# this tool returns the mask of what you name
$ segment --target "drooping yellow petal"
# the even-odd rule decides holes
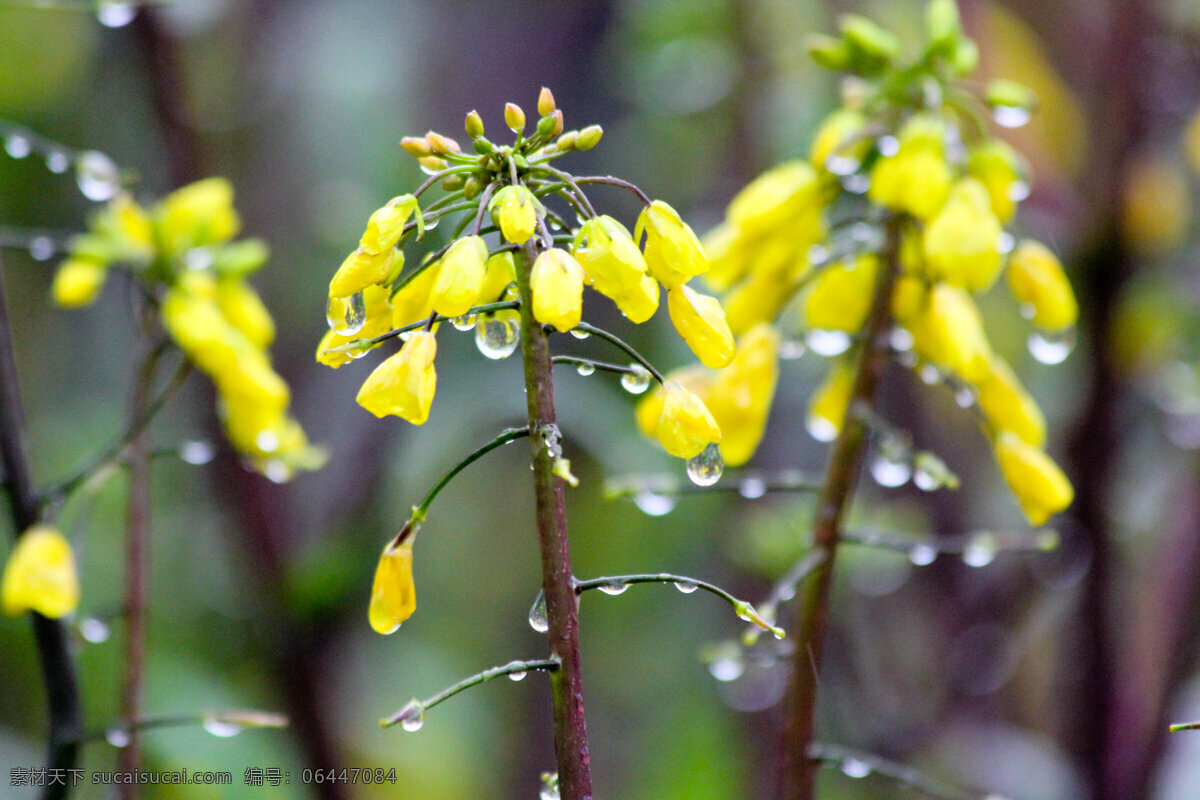
[[[658,281],[668,288],[684,283],[692,277],[708,270],[709,262],[699,241],[692,230],[684,223],[676,210],[662,200],[657,200],[642,210],[635,227],[634,240],[639,242],[644,231],[646,238],[644,256],[648,270]]]
[[[807,428],[814,437],[821,441],[832,441],[842,430],[853,389],[854,373],[846,364],[839,363],[833,367],[824,382],[811,397],[808,411]]]
[[[705,404],[698,396],[675,381],[667,381],[663,386],[663,405],[656,426],[656,436],[667,452],[679,458],[690,459],[703,451],[709,443],[721,442],[721,431]]]
[[[106,265],[93,259],[72,256],[62,263],[55,275],[51,290],[52,300],[58,305],[65,308],[74,308],[88,305],[95,301],[105,283],[108,271]]]
[[[928,305],[923,313],[908,325],[913,336],[915,352],[938,365],[955,373],[967,381],[978,384],[986,376],[991,352],[979,310],[971,296],[961,288],[945,283],[938,283],[931,289]]]
[[[999,250],[999,240],[1002,230],[999,221],[993,213],[986,188],[974,178],[965,178],[957,183],[945,205],[927,226],[924,237],[924,251],[926,267],[931,277],[937,280],[943,280],[972,292],[978,292],[989,288],[999,274],[1002,260]]]
[[[388,275],[397,256],[397,251],[389,249],[377,253],[373,253],[360,246],[345,259],[331,280],[329,287],[329,296],[333,298],[348,297],[362,291],[368,286],[382,283]]]
[[[201,180],[178,189],[166,197],[158,208],[157,219],[159,235],[167,254],[173,257],[195,247],[222,243],[232,238],[240,228],[240,220],[233,206],[233,186],[226,178],[214,177]]]
[[[416,531],[411,531],[405,541],[398,545],[391,542],[384,548],[375,572],[369,608],[369,619],[372,629],[381,634],[391,634],[414,613],[416,608],[415,587],[413,577],[413,543]]]
[[[750,460],[763,437],[774,396],[778,373],[778,352],[779,334],[771,325],[763,323],[754,327],[738,340],[736,356],[728,367],[716,374],[709,391],[701,393],[722,433],[721,450],[726,466],[739,466]]]
[[[403,195],[392,199],[389,203],[374,212],[369,219],[366,230],[360,240],[360,247],[368,253],[380,254],[394,249],[403,233],[405,225],[414,211],[418,211],[416,199],[411,195]]]
[[[261,349],[267,348],[275,338],[275,327],[273,319],[255,290],[242,279],[220,279],[217,284],[217,293],[218,305],[226,319],[233,327],[242,332],[253,345]]]
[[[997,430],[1011,432],[1030,445],[1040,447],[1044,444],[1046,423],[1040,408],[1022,385],[1007,363],[1000,356],[993,355],[989,361],[989,368],[985,378],[978,383],[979,405],[990,424]]]
[[[639,324],[644,322],[651,318],[658,308],[660,295],[659,283],[645,273],[635,287],[612,298],[620,309],[630,321]]]
[[[860,329],[867,316],[871,304],[877,268],[877,257],[863,254],[850,263],[840,262],[830,265],[817,276],[804,304],[805,318],[810,328],[854,332]]]
[[[436,351],[436,340],[432,332],[420,331],[413,334],[400,351],[384,361],[374,370],[361,387],[356,399],[360,405],[379,418],[395,414],[415,425],[424,424],[429,415],[436,388],[436,372],[434,366]]]
[[[1078,306],[1073,290],[1060,262],[1048,248],[1035,240],[1022,240],[1010,257],[1007,274],[1008,283],[1018,302],[1026,304],[1032,309],[1034,324],[1047,331],[1055,332],[1064,330],[1075,324],[1078,314]]]
[[[532,237],[537,227],[537,200],[529,189],[522,185],[512,186],[505,186],[495,193],[489,204],[493,220],[500,229],[505,240],[515,244],[523,244]]]
[[[18,540],[5,566],[0,582],[0,594],[5,614],[15,616],[31,610],[51,618],[61,618],[73,612],[78,605],[80,593],[75,563],[70,543],[55,529],[41,524],[26,530]]]
[[[750,235],[769,233],[800,218],[817,216],[821,208],[820,184],[815,170],[807,162],[797,159],[779,165],[760,175],[738,193],[730,203],[727,212],[727,220],[739,230]],[[794,235],[804,237],[803,233],[797,230]]]
[[[456,317],[465,314],[478,303],[485,277],[489,250],[481,236],[468,236],[459,239],[452,244],[443,257],[430,296],[433,309],[443,316]]]
[[[607,216],[599,216],[585,222],[576,237],[572,252],[585,271],[586,280],[598,291],[613,299],[623,294],[637,290],[642,279],[648,273],[645,259],[626,228],[619,221]]]
[[[1066,508],[1074,499],[1073,487],[1058,465],[1042,450],[1024,441],[1014,433],[1005,431],[998,435],[995,442],[995,454],[1003,474],[1031,524],[1041,525],[1054,514]]]
[[[567,251],[553,247],[539,255],[533,266],[530,277],[534,317],[540,322],[552,325],[558,330],[564,332],[575,328],[581,320],[584,271],[577,261]]]
[[[723,309],[717,299],[696,292],[682,284],[670,289],[668,293],[668,309],[675,328],[694,353],[704,365],[715,369],[727,366],[734,358],[735,344]]]

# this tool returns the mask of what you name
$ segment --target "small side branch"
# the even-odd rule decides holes
[[[533,671],[556,671],[560,665],[558,659],[547,659],[520,661],[513,661],[501,666],[494,667],[471,676],[447,688],[425,700],[412,700],[397,712],[380,720],[380,726],[385,728],[400,723],[421,719],[425,711],[470,688],[503,676],[520,676]]]

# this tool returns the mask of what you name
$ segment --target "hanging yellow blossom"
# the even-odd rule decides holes
[[[1031,524],[1042,525],[1054,514],[1070,505],[1074,497],[1073,487],[1056,463],[1042,450],[1024,441],[1014,433],[1005,431],[996,436],[995,453],[1003,474]]]
[[[704,365],[713,368],[721,368],[726,366],[734,359],[735,343],[724,312],[716,298],[700,294],[682,284],[668,290],[668,307],[671,318],[677,331]]]
[[[431,302],[433,309],[444,316],[457,317],[464,314],[477,303],[485,278],[489,251],[481,236],[468,236],[456,240],[444,255],[431,291]]]
[[[576,327],[581,320],[584,271],[577,261],[566,251],[556,247],[542,252],[533,265],[530,276],[534,317],[540,322],[552,325],[559,331],[568,331]]]
[[[684,223],[676,210],[662,200],[656,200],[642,210],[635,227],[634,236],[635,241],[640,240],[644,231],[646,238],[644,253],[646,264],[651,274],[668,289],[685,282],[694,276],[706,272],[709,267],[709,262],[698,239],[689,227]]]
[[[689,460],[703,451],[709,443],[720,442],[721,432],[711,413],[699,397],[676,381],[667,381],[663,386],[663,406],[657,421],[655,435],[670,455]]]
[[[417,426],[427,421],[436,389],[436,373],[434,362],[437,347],[434,334],[427,331],[420,331],[413,334],[400,351],[382,362],[365,381],[357,395],[357,402],[377,417],[396,415]]]
[[[1046,331],[1055,332],[1064,330],[1074,325],[1078,315],[1078,307],[1074,293],[1059,260],[1048,248],[1036,241],[1027,239],[1021,241],[1010,258],[1007,273],[1008,282],[1014,296],[1021,304],[1027,304],[1032,311],[1034,324]]]
[[[70,544],[60,532],[50,526],[36,525],[26,531],[19,537],[0,578],[0,594],[5,615],[15,616],[33,610],[49,618],[61,618],[75,611],[79,601],[80,591],[74,558]]]
[[[410,528],[407,538],[401,543],[389,542],[382,552],[374,577],[369,608],[369,619],[372,629],[381,634],[391,634],[414,613],[416,606],[415,587],[413,577],[413,544],[416,531]]]
[[[503,187],[496,192],[489,204],[493,219],[506,240],[515,244],[523,244],[532,237],[537,227],[537,202],[532,192],[524,186],[516,185]]]

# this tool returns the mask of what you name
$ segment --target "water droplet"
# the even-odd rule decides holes
[[[675,588],[680,592],[684,594],[690,594],[696,591],[698,587],[696,584],[688,581],[676,581],[674,584]]]
[[[124,729],[119,727],[109,728],[105,733],[105,740],[112,746],[118,748],[123,748],[129,745],[130,739],[128,732]]]
[[[92,201],[101,202],[111,199],[120,190],[120,178],[118,166],[106,155],[97,151],[85,151],[78,155],[75,164],[77,186],[85,197]]]
[[[1013,181],[1008,187],[1006,191],[1006,195],[1009,200],[1019,203],[1028,198],[1031,192],[1031,187],[1026,181]]]
[[[958,389],[955,393],[955,401],[958,406],[965,409],[970,408],[975,404],[976,400],[975,391],[969,387],[965,387]]]
[[[993,117],[997,125],[1010,129],[1022,127],[1030,121],[1031,113],[1029,109],[1019,106],[995,105],[992,110]]]
[[[205,731],[214,736],[222,738],[228,738],[236,735],[242,731],[243,727],[236,723],[215,718],[206,718],[201,725]]]
[[[283,484],[288,482],[293,478],[295,473],[293,468],[280,459],[273,459],[265,463],[262,468],[262,472],[265,477],[272,482],[278,484]]]
[[[579,375],[584,376],[592,375],[596,369],[594,364],[587,362],[577,364],[577,371]]]
[[[877,243],[881,245],[883,233],[879,227],[866,222],[858,222],[851,225],[848,231],[850,239],[854,242],[860,244],[872,244]]]
[[[842,178],[842,186],[848,193],[860,195],[866,193],[870,187],[870,179],[866,174],[860,173],[856,173]]]
[[[119,2],[115,0],[101,0],[97,12],[98,21],[103,25],[110,28],[118,28],[126,26],[137,16],[137,6],[131,2]]]
[[[271,453],[278,449],[280,442],[279,436],[274,430],[264,430],[259,432],[255,438],[255,444],[258,449],[266,453]]]
[[[602,592],[609,595],[614,596],[622,594],[629,588],[629,584],[618,581],[607,583],[596,587]]]
[[[326,316],[328,324],[333,332],[341,336],[348,337],[353,336],[359,332],[365,324],[366,315],[364,295],[360,292],[347,297],[339,298],[330,297],[327,302]]]
[[[829,357],[839,355],[847,350],[851,343],[851,337],[844,331],[812,329],[806,334],[806,345],[819,355]]]
[[[1033,320],[1036,315],[1036,307],[1031,303],[1021,303],[1018,308],[1020,315],[1027,320]]]
[[[912,467],[903,453],[891,452],[884,450],[873,459],[870,465],[870,470],[872,477],[879,485],[890,488],[900,487],[909,481],[912,475]]]
[[[818,266],[826,263],[829,259],[831,254],[828,248],[820,244],[813,244],[808,249],[807,254],[807,258],[810,264],[814,266]]]
[[[745,663],[740,656],[731,654],[713,659],[708,665],[710,673],[717,680],[723,682],[730,682],[738,679],[745,672]]]
[[[454,328],[460,331],[468,331],[475,327],[476,321],[475,315],[471,314],[467,314],[458,317],[452,318],[451,323]]]
[[[4,147],[9,156],[15,159],[22,159],[29,155],[32,149],[31,141],[26,137],[20,134],[13,133],[6,137],[4,141]]]
[[[517,671],[508,673],[508,678],[514,682],[518,682],[522,680],[526,677],[527,673],[526,671]]]
[[[79,632],[82,638],[87,642],[95,644],[102,643],[108,640],[111,634],[110,626],[102,620],[94,617],[88,617],[81,619],[78,625]]]
[[[356,346],[345,351],[347,356],[353,360],[357,360],[366,356],[373,348],[365,344],[365,340],[360,339],[356,339],[349,343]]]
[[[590,335],[590,333],[584,330],[578,328],[570,330],[570,334],[575,338],[581,340],[587,339]]]
[[[1016,243],[1015,237],[1008,231],[1003,231],[997,236],[996,248],[999,253],[1004,254],[1011,252],[1014,248]]]
[[[658,493],[648,489],[643,489],[635,495],[634,502],[641,511],[647,515],[657,517],[666,515],[673,510],[677,502],[677,498],[672,495]]]
[[[778,346],[778,358],[785,360],[796,360],[802,357],[807,351],[807,347],[802,339],[782,339]]]
[[[215,456],[215,448],[210,442],[199,440],[191,440],[181,443],[179,450],[179,456],[185,462],[192,465],[202,465],[211,462]]]
[[[962,556],[963,562],[969,566],[978,568],[986,566],[994,561],[998,552],[998,544],[994,535],[987,532],[981,532],[972,536],[963,551]]]
[[[198,271],[206,270],[212,267],[215,260],[215,254],[211,248],[205,247],[196,247],[186,252],[183,259],[185,265],[189,270]]]
[[[912,349],[914,342],[913,336],[907,328],[901,327],[893,327],[889,335],[889,343],[893,350],[899,353],[906,353]]]
[[[852,156],[842,155],[835,153],[827,158],[825,162],[825,167],[830,173],[840,176],[847,176],[857,171],[861,165],[860,160]]]
[[[767,490],[767,486],[763,480],[756,478],[747,478],[742,481],[738,488],[739,494],[746,499],[757,499],[763,497]]]
[[[1044,364],[1051,365],[1063,362],[1073,350],[1076,342],[1075,328],[1069,328],[1060,332],[1051,332],[1038,329],[1031,332],[1028,338],[1027,345],[1032,356],[1038,361]]]
[[[713,485],[718,482],[724,471],[724,462],[717,443],[711,441],[702,452],[687,461],[686,471],[689,478],[694,484],[704,487]]]
[[[890,135],[886,135],[877,140],[876,145],[878,152],[885,157],[890,157],[896,155],[899,150],[899,142],[897,138]]]
[[[644,393],[649,387],[651,380],[651,374],[645,368],[638,364],[630,364],[630,371],[623,374],[621,378],[621,384],[624,389],[632,394],[637,395]]]
[[[48,170],[53,173],[58,174],[64,173],[70,166],[71,160],[68,154],[58,149],[52,149],[45,154],[46,165]]]
[[[941,372],[935,365],[926,363],[920,367],[919,376],[922,381],[928,385],[936,384],[941,378]]]
[[[936,560],[938,553],[936,548],[927,544],[916,544],[911,547],[908,552],[908,558],[911,563],[916,566],[926,566],[931,564]]]
[[[834,423],[822,416],[810,413],[805,420],[805,426],[807,431],[815,440],[823,442],[831,442],[836,438],[839,432],[839,428]]]
[[[922,491],[931,492],[941,487],[942,482],[924,463],[917,463],[912,479],[915,486]]]
[[[549,628],[545,597],[543,592],[540,591],[529,612],[528,620],[531,628],[538,633],[546,633]]]
[[[520,323],[515,319],[508,319],[496,317],[484,319],[476,326],[476,345],[480,352],[489,359],[498,360],[506,358],[514,353],[520,342]]]
[[[872,770],[869,764],[856,758],[847,758],[841,763],[840,768],[844,775],[851,778],[858,779],[864,778],[870,775]]]
[[[31,256],[34,260],[41,261],[45,261],[49,259],[54,255],[55,247],[53,240],[49,237],[44,235],[39,235],[33,237],[30,241],[28,247]]]
[[[408,732],[415,732],[420,730],[424,724],[424,709],[422,708],[411,715],[406,717],[401,720],[401,725],[404,730]]]

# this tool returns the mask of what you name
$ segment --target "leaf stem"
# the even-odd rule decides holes
[[[580,322],[575,329],[594,335],[611,343],[628,354],[632,358],[648,370],[654,379],[661,384],[665,382],[663,375],[646,359],[633,348],[615,335],[585,322]]]
[[[559,669],[559,663],[555,658],[523,661],[516,660],[504,665],[488,669],[467,678],[441,691],[425,700],[415,702],[415,707],[422,712],[437,705],[469,688],[485,683],[499,677],[535,671],[544,671],[553,672]],[[380,721],[381,727],[389,727],[404,720],[414,707],[412,702],[394,714]]]
[[[425,519],[427,512],[433,501],[443,488],[465,468],[491,451],[518,439],[529,436],[530,431],[527,426],[520,428],[511,428],[504,431],[494,439],[473,452],[457,464],[447,473],[443,476],[427,495],[420,505],[415,508],[412,515],[413,521],[421,521]]]

